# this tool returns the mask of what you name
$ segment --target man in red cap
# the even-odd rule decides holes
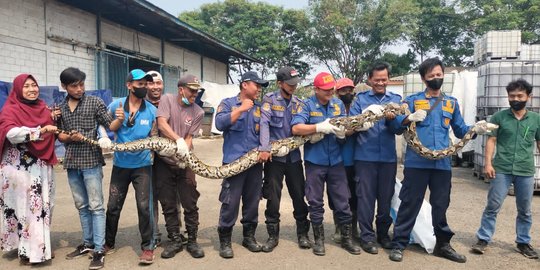
[[[352,233],[351,229],[352,217],[348,201],[350,194],[346,178],[346,174],[339,144],[345,142],[345,127],[338,127],[330,124],[330,118],[343,116],[347,115],[342,101],[334,97],[335,80],[331,74],[324,72],[317,75],[314,81],[315,95],[305,100],[304,104],[299,108],[291,123],[293,135],[311,135],[315,133],[321,133],[326,134],[319,142],[304,144],[304,152],[306,179],[306,196],[309,206],[308,208],[313,229],[315,241],[313,248],[313,254],[321,256],[325,255],[323,218],[324,212],[324,184],[327,183],[328,193],[334,205],[337,219],[342,231],[342,247],[352,254],[357,255],[362,251],[352,240]]]

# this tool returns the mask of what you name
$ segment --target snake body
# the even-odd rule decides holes
[[[191,152],[185,156],[176,155],[177,160],[184,163],[197,174],[204,177],[212,179],[220,179],[230,177],[238,174],[257,164],[259,151],[257,149],[253,149],[238,159],[228,164],[220,166],[215,166],[207,165]],[[439,159],[450,156],[462,148],[469,141],[474,137],[475,133],[473,129],[468,132],[460,142],[442,150],[432,150],[422,145],[416,134],[416,128],[414,123],[411,124],[404,133],[407,144],[416,152],[422,156],[429,159]],[[366,122],[375,123],[384,118],[386,113],[392,113],[396,115],[410,114],[406,104],[399,105],[391,103],[386,105],[381,114],[375,114],[369,111],[355,116],[332,118],[329,123],[339,127],[343,126],[348,130],[354,130],[360,127]],[[110,149],[114,151],[127,151],[134,152],[148,149],[158,152],[166,148],[176,148],[176,142],[167,138],[159,137],[151,137],[126,143],[113,143]],[[324,137],[324,134],[316,133],[316,134],[305,136],[294,136],[276,141],[272,142],[271,154],[276,155],[278,151],[284,147],[288,150],[287,153],[296,149],[308,142],[314,143]],[[82,141],[94,145],[100,145],[97,141],[89,139],[85,137]]]

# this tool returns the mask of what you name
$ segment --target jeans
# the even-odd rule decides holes
[[[105,213],[102,186],[102,181],[103,175],[102,166],[100,165],[87,169],[67,169],[68,180],[75,205],[79,212],[80,219],[83,235],[84,245],[95,245],[95,251],[103,251],[105,240]]]
[[[487,203],[482,216],[480,227],[477,232],[477,238],[485,241],[490,242],[495,231],[496,217],[506,197],[511,184],[514,184],[515,197],[518,214],[516,220],[516,243],[528,244],[531,240],[530,233],[532,222],[531,204],[534,188],[534,176],[518,176],[507,174],[497,173],[495,178],[491,180],[487,199]]]

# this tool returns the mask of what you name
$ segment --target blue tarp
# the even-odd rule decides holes
[[[0,81],[0,111],[2,110],[3,106],[6,101],[10,91],[12,83]]]

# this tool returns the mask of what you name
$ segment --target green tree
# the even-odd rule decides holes
[[[540,0],[461,0],[460,8],[464,11],[464,15],[469,19],[474,33],[478,35],[481,35],[490,30],[522,30],[522,43],[540,43]]]
[[[384,53],[377,61],[383,61],[389,63],[391,66],[391,76],[397,76],[406,74],[410,72],[414,67],[417,63],[416,56],[413,51],[409,49],[407,53],[401,55],[389,52]]]
[[[412,0],[312,0],[309,4],[309,14],[312,26],[309,32],[307,47],[312,57],[323,63],[335,76],[351,78],[356,84],[365,77],[367,67],[375,60],[381,56],[382,49],[387,45],[394,44],[405,37],[405,34],[410,32],[410,27],[418,8]]]
[[[308,74],[310,67],[304,56],[304,41],[309,22],[304,12],[300,10],[284,9],[280,7],[261,2],[250,2],[246,0],[224,0],[226,1],[202,5],[200,9],[179,14],[180,19],[201,30],[207,32],[233,46],[255,57],[264,61],[264,65],[255,65],[249,62],[240,62],[237,69],[241,74],[244,70],[257,69],[265,77],[282,66],[287,65],[294,67],[302,74]]]

